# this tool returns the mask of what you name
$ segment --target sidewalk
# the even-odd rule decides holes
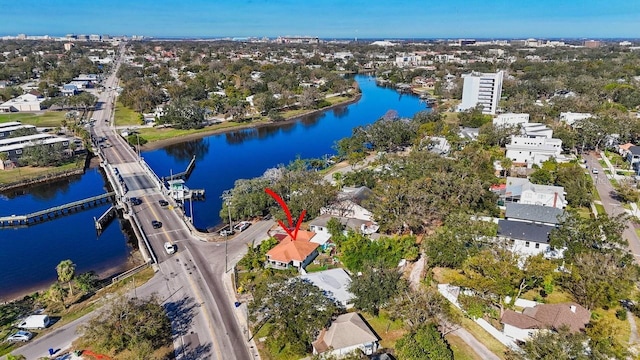
[[[234,314],[239,325],[243,332],[246,336],[248,340],[248,348],[249,352],[254,359],[261,359],[254,340],[253,335],[255,334],[251,334],[248,324],[248,305],[246,302],[242,302],[239,307],[235,307]],[[235,291],[234,291],[231,277],[234,273],[232,272],[223,275],[223,279],[225,290],[230,299],[234,302],[236,301]]]

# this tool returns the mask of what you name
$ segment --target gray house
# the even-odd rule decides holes
[[[555,207],[535,205],[534,204],[512,203],[506,203],[506,209],[505,218],[508,220],[517,221],[547,225],[552,226],[556,226],[561,222],[564,217],[565,212],[563,209],[559,209]]]

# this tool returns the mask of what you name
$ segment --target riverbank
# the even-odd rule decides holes
[[[166,146],[203,138],[208,136],[227,133],[235,131],[250,129],[256,129],[261,127],[291,123],[297,121],[302,117],[322,113],[337,108],[349,105],[358,102],[361,98],[363,94],[359,93],[354,97],[342,102],[340,102],[324,108],[311,110],[289,117],[284,120],[275,122],[274,121],[258,122],[248,123],[230,127],[215,127],[218,125],[212,125],[210,129],[193,133],[170,138],[151,141],[141,147],[141,151],[155,150]],[[144,130],[140,133],[144,138]]]
[[[83,174],[89,161],[86,159],[78,159],[77,161],[56,167],[20,167],[10,170],[0,170],[0,192],[46,183],[66,178],[72,176]]]

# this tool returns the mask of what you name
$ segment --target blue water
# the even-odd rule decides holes
[[[204,229],[220,223],[221,195],[224,190],[232,188],[235,179],[258,177],[267,169],[281,164],[287,164],[298,156],[302,158],[316,158],[335,153],[333,147],[336,141],[350,135],[354,127],[371,123],[383,116],[389,110],[396,110],[400,116],[410,117],[427,107],[415,96],[398,94],[395,90],[377,87],[372,77],[356,76],[362,92],[362,98],[356,103],[331,110],[324,113],[304,117],[297,121],[279,125],[273,125],[210,136],[143,153],[145,160],[161,176],[184,171],[194,153],[197,157],[196,167],[187,183],[190,188],[206,190],[206,201],[194,202],[195,226]],[[28,228],[0,230],[0,301],[23,291],[48,285],[56,279],[55,267],[61,260],[70,259],[77,265],[77,273],[92,270],[101,271],[124,265],[131,250],[117,222],[112,223],[98,239],[92,220],[106,210],[106,205]],[[22,214],[105,193],[104,182],[97,170],[91,169],[82,176],[57,183],[31,189],[26,194],[0,198],[0,215]]]
[[[219,211],[221,207],[220,196],[224,190],[232,188],[235,180],[260,176],[267,169],[282,164],[287,164],[298,156],[302,158],[319,158],[326,154],[335,154],[333,147],[337,140],[350,136],[354,127],[369,124],[383,116],[390,109],[396,110],[401,117],[411,117],[417,112],[427,108],[416,96],[397,93],[394,89],[378,87],[373,78],[366,76],[355,76],[362,91],[362,98],[356,103],[320,114],[305,117],[295,122],[284,125],[274,125],[210,136],[202,139],[187,142],[144,153],[144,158],[157,173],[162,176],[184,171],[193,154],[197,156],[196,168],[187,183],[190,188],[206,190],[206,202],[193,202],[195,227],[205,229],[220,223]]]
[[[76,273],[92,270],[100,272],[124,265],[131,250],[120,227],[119,221],[113,222],[98,239],[92,217],[98,217],[108,208],[109,204],[104,205],[29,227],[16,229],[0,229],[0,301],[7,300],[17,293],[46,286],[55,281],[57,274],[55,268],[60,261],[70,258],[76,265]],[[52,207],[73,201],[105,193],[104,182],[97,169],[88,169],[84,175],[29,189],[28,193],[12,198],[4,196],[0,197],[0,216],[23,214]]]

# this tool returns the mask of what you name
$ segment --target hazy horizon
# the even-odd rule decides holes
[[[148,37],[199,38],[305,36],[348,39],[361,38],[377,39],[392,38],[400,39],[475,38],[559,38],[572,39],[595,38],[640,38],[640,2],[616,0],[585,0],[580,2],[543,0],[522,4],[507,0],[488,0],[481,3],[469,0],[432,1],[400,0],[393,2],[353,0],[347,2],[336,0],[310,0],[302,2],[293,0],[222,0],[218,1],[196,0],[185,2],[140,0],[129,2],[124,0],[96,1],[69,0],[62,2],[51,0],[25,0],[5,3],[0,18],[0,35],[15,35],[20,34],[62,36],[69,33],[78,34],[140,35]]]

